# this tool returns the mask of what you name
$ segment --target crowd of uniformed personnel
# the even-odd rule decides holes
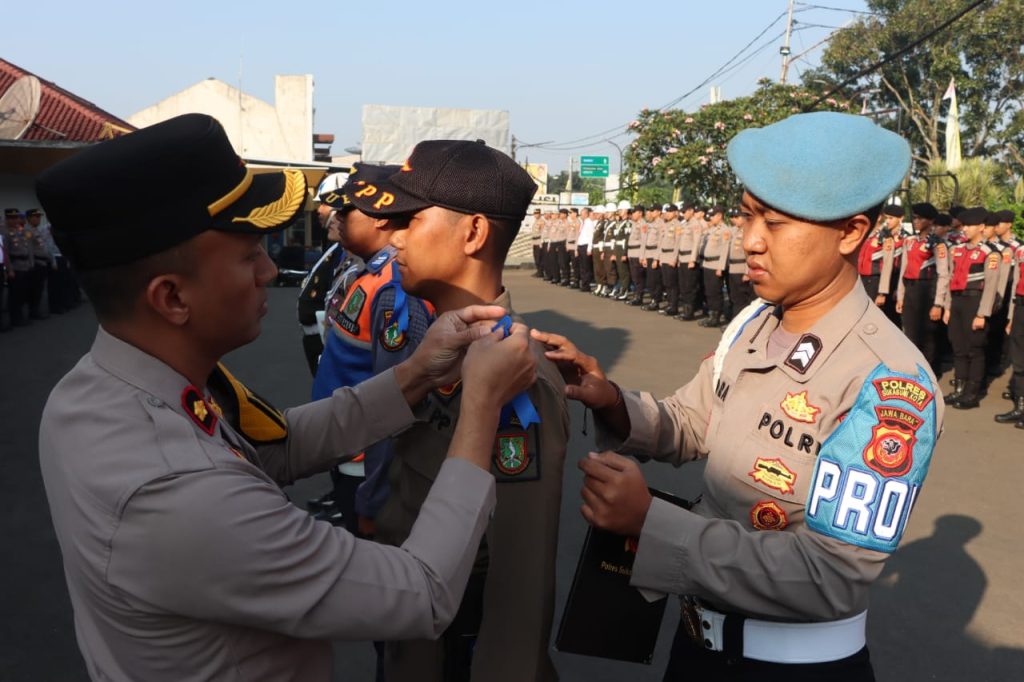
[[[34,320],[43,320],[51,313],[62,313],[80,304],[80,292],[67,263],[53,239],[48,226],[42,223],[43,213],[36,207],[23,212],[17,208],[5,208],[4,221],[0,226],[0,332],[6,332],[15,327],[27,326]],[[47,307],[43,307],[43,292],[47,293]]]
[[[743,249],[743,217],[737,209],[727,211],[720,205],[708,207],[691,203],[644,206],[623,201],[600,206],[543,213],[538,209],[534,210],[530,227],[536,276],[554,284],[574,288],[685,321],[698,320],[701,327],[722,327],[755,297],[746,273],[746,255]]]
[[[1012,408],[994,419],[1024,430],[1024,315],[1012,313],[1024,303],[1024,244],[1013,235],[1014,211],[954,206],[944,213],[926,201],[907,208],[894,203],[883,207],[873,234],[862,243],[857,268],[867,292],[918,347],[937,373],[952,359],[952,391],[945,398],[950,406],[963,410],[977,407],[991,380],[1001,374],[1008,359],[1013,371],[1003,398],[1013,401]],[[743,246],[743,216],[738,210],[690,203],[641,206],[624,201],[592,207],[533,212],[530,227],[536,278],[622,302],[684,321],[699,319],[701,327],[722,327],[754,299]]]

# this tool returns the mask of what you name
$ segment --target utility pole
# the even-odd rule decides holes
[[[567,192],[571,193],[573,188],[572,185],[573,177],[572,179],[573,169],[573,158],[571,155],[569,158],[569,164],[568,177],[566,189]]]
[[[788,5],[788,13],[786,30],[784,44],[780,49],[780,53],[782,56],[782,63],[780,79],[780,84],[785,84],[787,79],[787,74],[790,62],[789,57],[791,53],[790,42],[792,32],[794,5],[794,0],[789,0]]]

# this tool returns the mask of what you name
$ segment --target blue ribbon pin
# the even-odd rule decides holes
[[[511,402],[503,407],[500,421],[504,425],[509,423],[509,412],[512,411],[518,419],[524,430],[532,424],[540,424],[540,419],[535,407],[529,397],[528,393],[524,391],[514,397]],[[491,331],[496,331],[500,328],[503,332],[503,337],[507,338],[511,331],[512,321],[511,317],[507,315],[500,319]]]

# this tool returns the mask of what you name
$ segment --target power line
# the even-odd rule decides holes
[[[936,27],[892,55],[888,56],[869,66],[838,84],[827,92],[817,97],[814,101],[803,107],[804,112],[811,110],[821,102],[834,94],[848,85],[877,70],[908,53],[924,42],[931,38],[989,0],[974,0],[963,9]]]
[[[876,16],[879,14],[878,13],[869,11],[832,7],[798,2],[797,4],[808,9],[817,9],[852,13],[857,14]]]

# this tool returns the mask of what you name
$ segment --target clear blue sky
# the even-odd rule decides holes
[[[335,155],[361,138],[361,106],[365,103],[509,110],[512,134],[526,143],[563,142],[627,124],[642,107],[660,107],[699,84],[786,10],[787,0],[719,0],[708,2],[637,0],[616,3],[570,0],[491,2],[405,0],[354,2],[237,2],[178,0],[171,2],[109,2],[74,3],[6,2],[0,56],[124,118],[211,75],[237,86],[240,77],[245,92],[272,102],[274,74],[312,73],[315,79],[316,132],[336,134]],[[766,47],[743,66],[714,80],[726,98],[750,93],[759,77],[779,78],[781,38],[769,41],[785,29],[784,17],[744,54]],[[858,15],[812,7],[798,2],[792,51],[795,56],[826,36],[834,28]],[[572,151],[521,150],[519,157],[550,164],[554,172],[567,166],[569,154],[607,154],[617,166],[617,152],[607,143],[597,143]],[[818,0],[824,6],[863,11],[864,0]],[[707,86],[681,102],[682,108],[694,108],[709,99]],[[820,48],[795,64],[796,73],[816,63]]]

